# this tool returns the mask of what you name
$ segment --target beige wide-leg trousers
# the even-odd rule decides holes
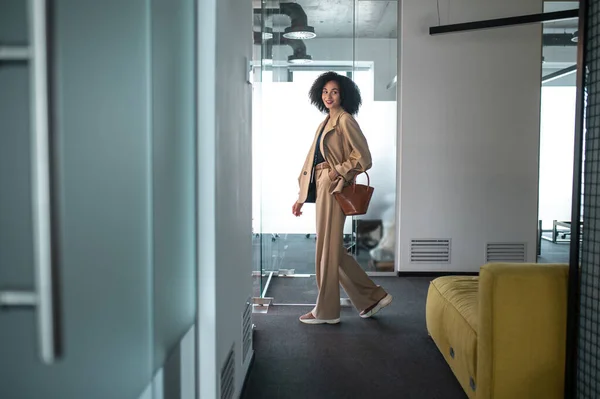
[[[355,308],[359,311],[365,310],[386,296],[386,292],[371,280],[353,257],[349,255],[343,245],[343,227],[346,218],[335,198],[329,191],[331,181],[328,175],[329,169],[315,170],[316,186],[316,224],[317,228],[316,257],[316,278],[319,291],[315,308],[311,311],[317,319],[335,319],[340,317],[340,284],[344,288]]]

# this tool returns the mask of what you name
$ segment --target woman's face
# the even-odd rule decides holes
[[[329,81],[324,87],[322,93],[322,100],[328,110],[335,109],[341,107],[341,102],[340,89],[338,83],[334,81]]]

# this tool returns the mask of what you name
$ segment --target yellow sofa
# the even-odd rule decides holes
[[[500,263],[491,263],[482,266],[478,277],[452,276],[440,277],[430,282],[426,306],[426,324],[430,335],[470,399],[563,399],[566,327],[568,266],[564,264]]]

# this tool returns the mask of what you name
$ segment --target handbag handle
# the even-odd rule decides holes
[[[356,187],[356,178],[360,173],[358,174],[354,176],[352,185],[353,187],[353,191],[355,191]],[[360,172],[363,173],[367,176],[367,187],[370,187],[370,178],[367,172],[365,170],[364,172]]]
[[[363,173],[367,175],[367,186],[370,187],[370,178],[367,172],[365,171],[363,172],[361,172],[354,176],[352,183],[353,189],[353,191],[355,191],[356,183],[356,178],[359,174]],[[339,132],[336,124],[335,128],[336,132],[340,133]],[[342,132],[342,135],[345,139],[345,137]],[[342,149],[343,151],[343,147],[342,145]],[[344,156],[345,158],[345,154],[344,152]]]

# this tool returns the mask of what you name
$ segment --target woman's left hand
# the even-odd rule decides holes
[[[331,168],[328,173],[329,179],[332,181],[334,181],[339,175],[337,171],[335,169]]]

